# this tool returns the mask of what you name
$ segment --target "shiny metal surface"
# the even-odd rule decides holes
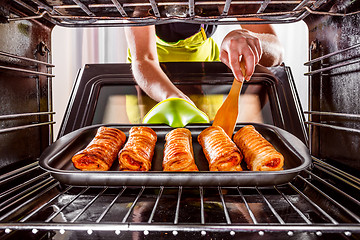
[[[86,146],[93,138],[96,131],[101,125],[94,125],[79,129],[59,139],[44,152],[40,158],[39,162],[41,167],[45,170],[51,173],[52,176],[64,184],[82,186],[140,186],[215,186],[265,186],[281,184],[291,181],[303,170],[308,168],[311,162],[311,158],[307,147],[297,138],[291,134],[279,128],[269,125],[251,123],[285,158],[283,170],[263,172],[257,171],[249,171],[246,166],[242,164],[243,171],[237,172],[213,172],[209,171],[209,166],[202,149],[197,140],[197,136],[206,128],[211,124],[191,124],[185,127],[191,131],[192,139],[192,144],[195,162],[199,169],[199,172],[165,172],[162,167],[165,136],[172,128],[164,125],[146,125],[153,129],[157,135],[157,140],[153,157],[151,170],[147,172],[138,172],[118,171],[118,162],[115,161],[109,171],[80,171],[74,167],[71,161],[72,156]],[[131,126],[116,125],[104,125],[122,130],[127,136]],[[235,125],[235,132],[247,124],[243,123]]]
[[[36,71],[24,69],[20,68],[4,66],[0,66],[1,69],[9,70],[19,72],[30,74],[37,75],[45,76],[50,77],[54,77],[55,75],[47,73]]]
[[[358,215],[360,204],[354,200],[360,191],[360,182],[342,189],[341,197],[328,188],[338,175],[334,167],[331,171],[334,177],[330,177],[327,173],[321,171],[306,171],[291,183],[287,184],[267,187],[200,187],[196,188],[180,187],[128,187],[112,188],[70,187],[64,188],[56,182],[46,180],[46,176],[40,177],[27,182],[22,189],[37,182],[38,193],[19,192],[22,197],[16,196],[17,200],[21,198],[26,200],[20,205],[12,204],[0,209],[0,223],[1,237],[14,236],[20,232],[28,230],[35,236],[41,236],[41,233],[50,231],[56,236],[65,236],[77,233],[87,236],[91,239],[106,232],[112,236],[126,236],[130,233],[148,236],[155,234],[164,234],[182,239],[182,234],[191,233],[200,236],[209,236],[213,234],[224,234],[230,238],[253,233],[270,237],[272,233],[283,234],[290,236],[299,235],[312,239],[336,233],[343,237],[357,236],[360,232],[360,219]],[[42,204],[38,205],[34,211],[31,203],[38,198],[43,198]],[[347,201],[351,201],[354,205],[350,209],[345,206]],[[350,177],[340,176],[345,181],[352,181]],[[17,217],[19,209],[22,209],[21,218]],[[20,179],[23,174],[19,173]]]
[[[309,112],[321,114],[310,114],[308,123],[310,144],[309,147],[312,155],[320,159],[326,159],[333,164],[357,176],[360,169],[359,160],[359,136],[360,122],[358,116],[360,113],[358,105],[360,97],[359,67],[360,33],[358,26],[359,13],[353,15],[349,15],[342,17],[325,17],[317,15],[311,15],[305,20],[309,27],[310,61],[304,64],[310,67],[307,74],[309,77]],[[338,13],[345,9],[352,9],[354,13],[359,12],[359,3],[351,2],[340,2],[334,1],[330,8],[334,13]],[[323,113],[335,113],[333,114],[322,114]]]
[[[324,115],[340,117],[356,118],[360,118],[360,114],[353,114],[343,113],[327,112],[311,111],[304,111],[305,114],[320,115]]]
[[[55,114],[55,112],[36,112],[32,113],[26,113],[14,114],[4,115],[0,116],[0,120],[4,119],[15,118],[30,116],[45,115]]]
[[[6,52],[0,51],[0,55],[6,56],[8,57],[15,58],[23,60],[32,62],[34,63],[43,64],[49,67],[54,67],[56,66],[47,62],[40,61],[35,59],[27,58],[28,57],[19,56],[9,53]]]
[[[0,133],[6,133],[8,132],[20,130],[30,128],[36,127],[40,126],[49,125],[55,124],[55,122],[43,122],[41,123],[35,123],[27,125],[23,125],[19,126],[6,128],[0,129]]]
[[[317,12],[316,10],[324,4],[324,1],[315,1],[311,0],[297,1],[234,1],[183,1],[179,0],[175,1],[154,1],[156,0],[133,2],[119,2],[116,0],[102,1],[95,3],[86,4],[82,1],[78,0],[71,2],[64,0],[58,1],[55,3],[48,1],[44,3],[34,0],[29,3],[25,3],[20,0],[13,0],[18,4],[24,6],[35,15],[30,16],[14,17],[9,18],[10,21],[17,21],[27,19],[50,17],[57,25],[70,27],[81,26],[132,26],[136,25],[141,26],[145,25],[167,23],[179,21],[207,24],[224,24],[251,23],[248,21],[240,18],[252,18],[251,22],[266,23],[282,23],[300,21],[310,14],[333,14],[330,12]],[[187,8],[185,14],[177,15],[167,11],[173,11],[167,6],[183,6]],[[234,20],[229,18],[238,18],[238,20]],[[259,17],[259,21],[254,19]]]
[[[93,5],[81,0],[95,16],[89,16],[72,1],[31,1],[13,0],[4,2],[13,10],[11,16],[0,16],[10,21],[12,31],[6,32],[7,24],[1,24],[1,51],[32,59],[36,44],[43,39],[50,41],[51,24],[71,27],[94,26],[116,26],[143,25],[182,21],[215,24],[262,23],[286,23],[305,20],[309,28],[310,61],[306,65],[310,66],[309,111],[309,144],[314,165],[288,184],[258,188],[228,187],[164,187],[122,186],[118,188],[64,187],[37,166],[37,162],[23,167],[23,162],[33,162],[46,146],[45,140],[37,135],[50,137],[42,128],[19,129],[1,135],[2,150],[6,149],[6,159],[1,159],[5,166],[18,160],[19,166],[14,170],[1,168],[0,185],[2,191],[0,198],[3,203],[0,209],[0,239],[110,239],[114,238],[129,239],[196,239],[200,238],[215,239],[291,239],[360,239],[359,213],[360,209],[359,199],[360,191],[358,141],[358,115],[359,71],[358,66],[359,48],[359,1],[308,1],[179,1],[134,1],[128,2],[99,0]],[[151,3],[158,8],[161,17],[163,6],[174,4],[189,6],[189,18],[176,17],[159,19],[154,16],[145,17],[134,23],[124,23],[123,20],[139,20],[132,17],[133,8],[151,9]],[[37,112],[28,106],[25,110],[21,104],[22,96],[30,95],[40,97],[29,88],[25,91],[17,87],[15,98],[2,94],[4,101],[2,112],[3,119],[16,114]],[[28,75],[2,69],[1,89],[13,90],[17,81],[33,86],[35,81],[42,91],[44,76],[39,76],[34,80]],[[226,6],[216,15],[209,15],[205,18],[198,17],[196,11],[202,4],[212,6],[218,4]],[[254,12],[238,14],[231,12],[232,6],[256,4],[258,8]],[[230,17],[260,17],[258,21],[231,21]],[[27,29],[32,29],[33,39],[28,47],[23,46],[28,40]],[[27,125],[26,121],[14,121],[8,127]],[[41,112],[53,112],[42,105],[33,104]],[[11,41],[20,31],[21,35],[18,44]],[[18,59],[7,61],[13,67],[17,67]],[[34,61],[48,62],[45,56]],[[49,24],[50,28],[40,27],[41,23]],[[28,146],[27,151],[22,151],[19,146]],[[43,68],[39,72],[52,74]],[[24,69],[29,69],[29,64],[24,64]]]
[[[0,154],[1,158],[0,165],[0,169],[12,164],[17,163],[19,168],[37,159],[41,153],[48,145],[52,143],[51,135],[53,122],[51,116],[53,113],[51,106],[51,91],[49,91],[50,79],[54,76],[51,72],[51,68],[54,66],[47,54],[43,55],[41,50],[47,49],[51,49],[51,28],[36,21],[19,21],[0,25],[0,102],[1,106],[0,111]],[[6,8],[7,6],[1,5]]]

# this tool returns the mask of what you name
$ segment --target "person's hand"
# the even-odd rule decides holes
[[[260,61],[262,54],[262,49],[260,40],[256,36],[252,35],[250,31],[242,29],[232,31],[226,35],[221,45],[220,52],[220,60],[228,66],[232,71],[235,77],[240,81],[242,81],[243,77],[248,81],[254,72],[255,66]],[[243,76],[240,65],[241,60],[244,63],[246,72],[245,76]]]

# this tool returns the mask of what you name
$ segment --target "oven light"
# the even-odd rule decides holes
[[[174,234],[172,235],[176,236],[178,233],[179,232],[175,230],[171,232]]]

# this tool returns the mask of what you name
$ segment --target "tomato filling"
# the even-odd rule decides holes
[[[276,167],[280,164],[280,160],[279,158],[275,158],[271,160],[266,163],[265,166],[272,168]]]
[[[122,157],[126,159],[126,161],[132,166],[137,168],[135,169],[141,170],[143,166],[144,165],[140,162],[135,160],[131,157],[129,155],[126,155]]]

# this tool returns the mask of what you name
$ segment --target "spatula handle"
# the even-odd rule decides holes
[[[243,77],[242,81],[238,81],[235,77],[233,83],[233,84],[227,97],[217,112],[214,119],[213,126],[221,126],[229,137],[231,138],[235,127],[238,114],[238,105],[239,97],[243,83],[245,79]],[[245,68],[243,62],[240,63],[240,64],[243,75],[244,77],[245,75]]]
[[[238,99],[242,86],[243,82],[242,81],[238,81],[235,77],[231,88],[229,94],[230,97],[231,95],[233,99],[234,97],[234,101],[238,101]]]

